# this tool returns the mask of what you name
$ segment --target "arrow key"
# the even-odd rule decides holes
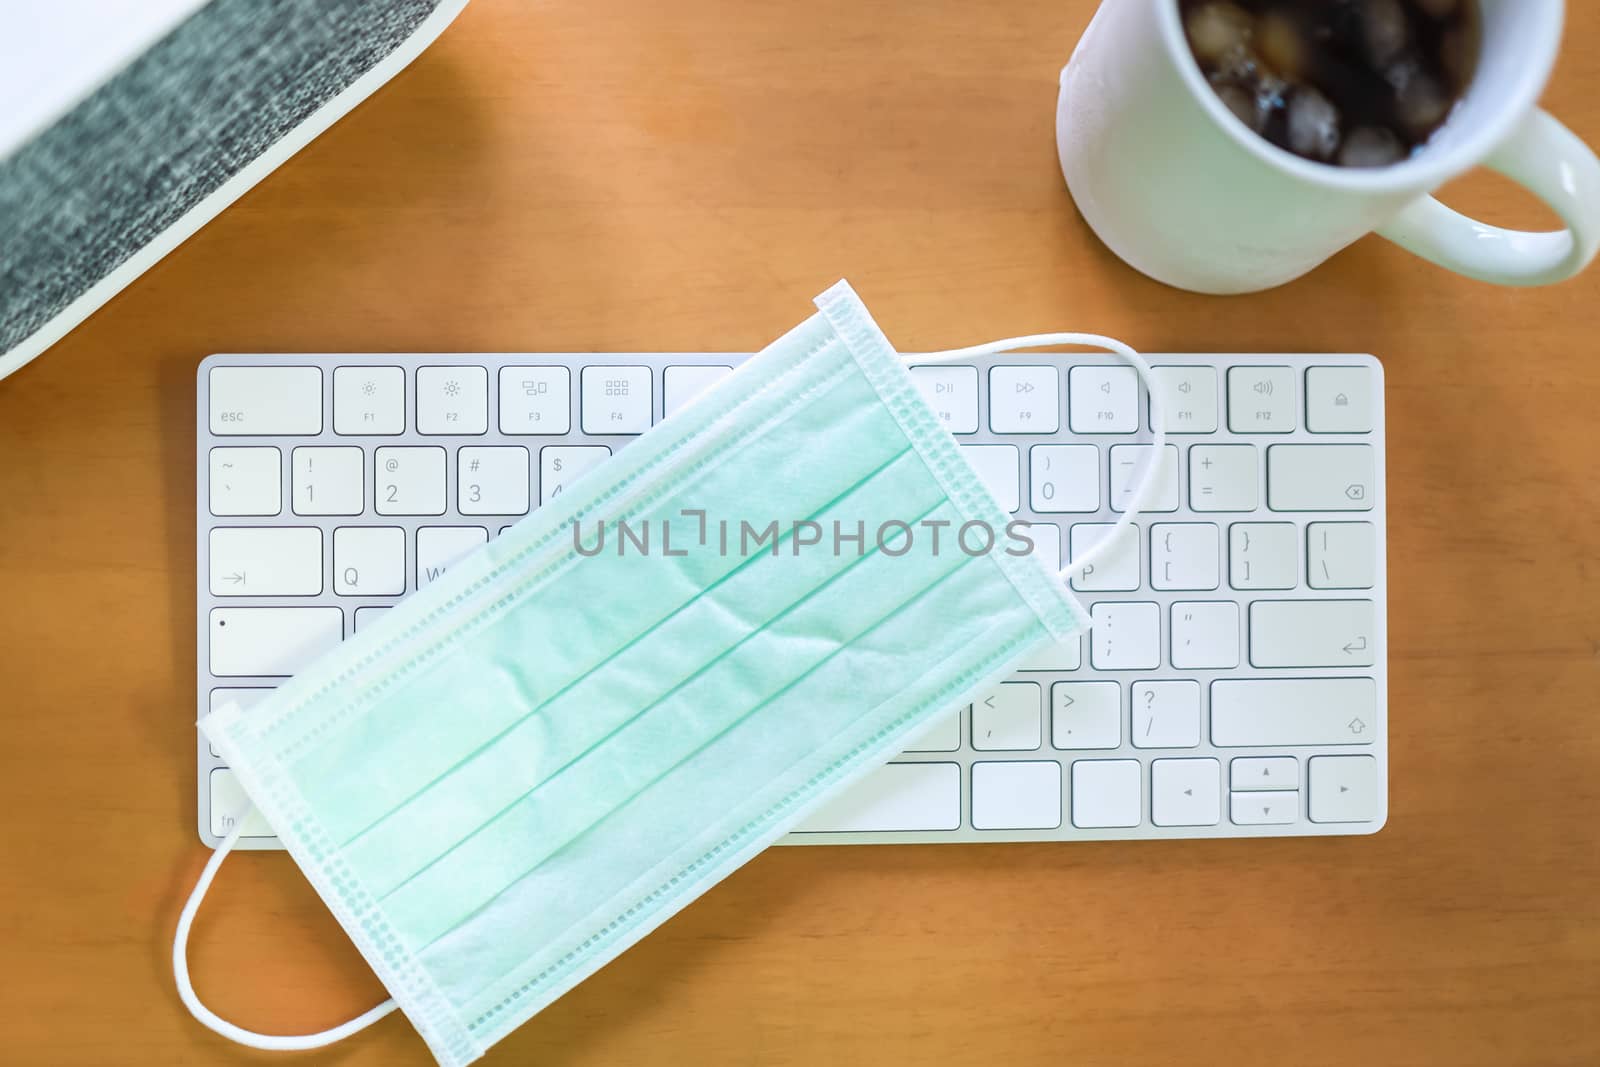
[[[1151,763],[1152,821],[1159,826],[1212,826],[1220,822],[1220,762],[1215,759],[1158,759]]]
[[[1293,824],[1297,819],[1299,807],[1299,793],[1295,791],[1277,791],[1273,792],[1234,792],[1230,794],[1230,810],[1231,820],[1234,824],[1243,826]]]
[[[1275,791],[1298,789],[1298,764],[1295,756],[1281,757],[1245,757],[1233,759],[1230,764],[1230,786],[1233,791]]]
[[[1317,823],[1358,823],[1379,820],[1383,810],[1383,783],[1379,775],[1377,759],[1371,756],[1331,756],[1312,758],[1309,762],[1310,790],[1310,818]]]

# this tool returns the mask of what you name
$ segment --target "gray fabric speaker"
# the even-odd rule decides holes
[[[176,26],[84,97],[52,116],[0,162],[0,379],[33,358],[417,56],[453,19],[467,0],[190,0]]]

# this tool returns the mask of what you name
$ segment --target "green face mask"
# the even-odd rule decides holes
[[[818,314],[559,497],[244,714],[225,707],[200,725],[395,999],[336,1031],[288,1039],[252,1034],[215,1017],[192,994],[183,957],[190,920],[230,841],[214,856],[181,919],[174,960],[185,1002],[209,1027],[262,1047],[302,1048],[337,1040],[399,1006],[442,1064],[465,1064],[747,861],[836,792],[898,753],[919,726],[989,689],[1039,645],[1070,637],[1087,623],[1082,608],[1036,557],[1008,554],[1007,521],[853,293],[842,283],[820,299]]]

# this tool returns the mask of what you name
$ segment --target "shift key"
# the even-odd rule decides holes
[[[1376,683],[1372,678],[1298,678],[1294,679],[1234,679],[1214,681],[1211,688],[1211,742],[1218,747],[1239,747],[1355,746],[1372,745],[1381,734]]]
[[[1375,663],[1375,606],[1372,600],[1325,600],[1267,601],[1253,602],[1250,607],[1250,661],[1257,668],[1318,667],[1368,667]]]

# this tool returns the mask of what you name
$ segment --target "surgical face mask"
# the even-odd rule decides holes
[[[1062,580],[997,536],[991,550],[973,554],[970,527],[1004,531],[1009,523],[853,293],[842,283],[818,300],[821,312],[738,369],[710,392],[253,708],[224,707],[199,724],[394,999],[326,1033],[282,1038],[248,1032],[212,1014],[195,996],[186,971],[186,938],[199,903],[238,831],[213,856],[181,916],[173,961],[184,1003],[211,1029],[255,1047],[301,1049],[337,1041],[399,1007],[443,1065],[466,1064],[766,847],[831,796],[898,753],[919,727],[988,690],[1040,645],[1074,636],[1088,621]],[[657,551],[641,551],[636,538],[654,524]],[[1136,365],[1148,384],[1148,368],[1126,347],[1107,342]],[[597,529],[614,540],[596,552]]]

